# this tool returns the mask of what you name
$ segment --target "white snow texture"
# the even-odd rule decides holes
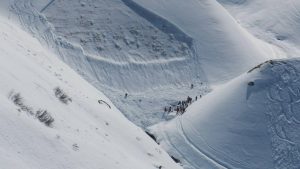
[[[300,0],[101,0],[0,0],[0,168],[11,169],[148,169],[283,169],[300,169],[300,58]],[[164,108],[176,108],[178,101],[184,100],[190,95],[194,100],[183,114],[172,112],[164,112]],[[143,130],[147,130],[155,135],[159,144],[155,143]]]

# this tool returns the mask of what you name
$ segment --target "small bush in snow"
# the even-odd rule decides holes
[[[79,148],[78,144],[74,143],[72,146],[72,147],[74,151],[78,151],[79,149]]]
[[[10,94],[10,98],[14,104],[20,108],[20,110],[24,111],[32,115],[34,114],[32,108],[24,104],[23,98],[20,93],[14,93],[13,90]]]
[[[36,118],[40,120],[39,121],[43,123],[47,126],[51,126],[54,121],[54,119],[49,113],[47,110],[43,110],[41,109],[37,111],[36,114]]]
[[[19,107],[18,111],[23,111],[28,113],[32,116],[35,116],[39,121],[43,123],[47,126],[51,126],[54,121],[54,118],[45,110],[41,109],[37,111],[36,112],[35,114],[33,108],[30,107],[24,104],[24,100],[20,93],[16,93],[13,91],[11,91],[9,95],[9,97],[15,105]]]
[[[20,93],[16,93],[12,95],[11,98],[11,99],[15,105],[19,106],[23,104],[23,98],[22,98]]]
[[[67,104],[70,102],[72,102],[72,100],[61,88],[57,87],[54,89],[55,96],[62,102],[62,103]]]

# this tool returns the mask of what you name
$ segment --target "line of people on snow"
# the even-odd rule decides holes
[[[177,105],[174,105],[167,107],[164,108],[164,112],[166,113],[170,113],[174,111],[176,112],[176,115],[181,115],[185,113],[186,112],[186,108],[193,103],[193,100],[189,95],[186,100],[180,101],[179,101]],[[196,102],[198,100],[198,96],[196,96],[195,99]],[[200,95],[200,99],[202,96],[203,95]]]

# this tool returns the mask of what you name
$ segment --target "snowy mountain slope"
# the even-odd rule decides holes
[[[283,53],[278,49],[255,38],[238,25],[222,6],[213,1],[203,1],[190,0],[185,2],[176,0],[169,1],[115,0],[78,0],[74,1],[48,0],[13,0],[10,5],[10,10],[18,16],[24,28],[45,44],[55,51],[63,60],[92,84],[107,95],[128,118],[136,124],[144,127],[161,121],[163,116],[162,109],[171,103],[184,99],[188,96],[204,95],[209,89],[209,83],[220,83],[236,76],[253,66],[270,58],[284,57]],[[125,101],[124,93],[129,93],[130,97]],[[191,83],[195,85],[194,90],[190,90]]]
[[[281,1],[279,0],[266,0],[262,1],[258,0],[218,0],[239,22],[242,26],[248,30],[255,36],[267,42],[275,45],[282,49],[286,53],[291,57],[298,57],[299,53],[300,31],[299,32],[300,25],[299,21],[300,15],[299,11],[300,7],[300,1],[294,0]]]
[[[109,1],[104,0],[100,1],[89,0],[73,1],[45,1],[43,8],[40,1],[31,0],[20,0],[15,3],[17,12],[21,15],[24,10],[29,10],[25,14],[29,15],[35,10],[42,12],[49,23],[53,25],[55,34],[64,38],[75,45],[80,45],[83,49],[88,61],[102,83],[107,83],[112,87],[138,90],[159,85],[165,85],[172,81],[176,83],[195,81],[195,77],[205,81],[207,75],[210,81],[218,81],[227,80],[270,57],[269,53],[273,54],[272,58],[282,56],[277,49],[273,52],[273,47],[255,38],[241,28],[227,12],[217,2],[204,2],[193,0],[186,2],[176,0],[170,1],[117,0]],[[140,72],[141,70],[144,74],[150,71],[153,78],[144,79]],[[64,58],[68,64],[79,65],[69,58]],[[124,73],[121,77],[119,72],[116,74],[111,67],[115,67]],[[155,70],[157,65],[164,66],[158,75]],[[182,65],[188,63],[193,71],[186,70]],[[161,76],[170,71],[176,72],[177,75]],[[137,78],[127,77],[128,72],[133,75],[138,69],[138,73],[132,76]],[[115,81],[109,80],[111,76],[116,77]],[[221,73],[224,69],[228,72],[226,75]],[[108,69],[105,73],[100,67]],[[180,72],[189,72],[190,76]],[[20,16],[24,19],[31,16]],[[159,83],[152,79],[160,79]],[[35,23],[32,27],[40,26]],[[227,65],[227,60],[231,61]],[[88,69],[83,71],[89,72]]]
[[[22,168],[27,169],[81,169],[85,168],[92,169],[100,168],[111,169],[145,168],[153,169],[161,167],[170,169],[179,168],[166,153],[139,128],[130,123],[113,105],[108,98],[89,84],[56,57],[42,47],[38,41],[6,19],[0,18],[0,89],[0,160],[1,168],[10,169]],[[62,91],[54,90],[58,86]],[[102,99],[101,105],[96,101]]]
[[[105,96],[94,88],[90,84],[107,94],[126,116],[136,124],[144,127],[166,119],[163,108],[184,99],[189,95],[193,97],[205,94],[210,90],[209,85],[231,80],[193,104],[183,116],[178,116],[174,120],[156,125],[152,129],[158,136],[162,146],[182,162],[186,169],[213,168],[229,169],[233,168],[252,169],[299,169],[300,159],[299,132],[299,78],[300,61],[296,59],[267,62],[246,73],[239,77],[235,77],[260,62],[272,58],[284,57],[288,54],[294,56],[298,54],[297,41],[298,14],[296,1],[278,2],[278,6],[269,7],[273,1],[259,1],[219,0],[230,12],[229,13],[215,1],[177,0],[18,0],[0,2],[5,17],[11,18],[15,14],[23,27],[42,43],[58,54],[59,58],[65,62],[91,84],[86,82],[57,59],[46,51],[31,37],[2,18],[0,22],[1,38],[0,62],[1,89],[0,93],[1,111],[0,125],[1,163],[7,168],[114,168],[180,168],[171,161],[169,156],[154,143],[138,128],[128,122]],[[241,19],[241,25],[230,14]],[[124,99],[125,92],[130,94]],[[257,9],[261,11],[252,15]],[[269,14],[272,19],[266,19]],[[281,20],[273,19],[278,16]]]
[[[172,102],[186,98],[189,95],[199,95],[204,93],[209,90],[207,85],[203,83],[206,79],[198,62],[194,61],[195,56],[193,50],[189,48],[190,38],[171,24],[156,15],[150,15],[159,20],[158,24],[168,25],[167,31],[163,31],[142,17],[136,14],[121,1],[88,1],[84,3],[80,1],[55,1],[41,15],[40,10],[44,8],[51,1],[42,1],[16,0],[11,2],[10,7],[11,11],[16,14],[25,29],[39,39],[43,44],[47,45],[56,52],[63,60],[92,84],[111,98],[113,101],[131,121],[140,126],[148,126],[162,120],[162,111],[164,106],[168,106]],[[200,84],[195,86],[195,90],[190,90],[190,84]],[[127,91],[130,97],[126,101],[123,97]],[[92,21],[93,25],[81,22],[83,21]],[[97,52],[95,51],[99,46],[104,49]],[[166,93],[165,97],[159,97],[162,92]],[[122,48],[116,49],[116,42]],[[61,8],[66,5],[69,8]],[[172,34],[177,31],[176,35]],[[156,98],[154,102],[152,98]]]
[[[292,59],[288,60],[282,60],[265,62],[248,72],[218,88],[199,101],[192,104],[184,115],[180,116],[168,123],[162,123],[152,128],[158,134],[163,145],[187,163],[188,168],[228,168],[251,169],[298,169],[300,164],[300,144],[299,140],[300,120],[299,97],[300,63],[299,59]]]
[[[215,1],[207,1],[189,0],[185,1],[175,0],[155,0],[151,1],[143,0],[123,0],[131,4],[133,9],[136,8],[134,4],[140,5],[146,9],[153,11],[160,16],[165,18],[170,22],[176,25],[187,34],[193,38],[194,42],[194,46],[197,55],[197,59],[210,82],[220,82],[228,80],[240,74],[256,64],[269,58],[284,57],[284,54],[280,52],[280,50],[254,37],[237,24],[236,22],[226,10]],[[226,74],[222,73],[226,70]]]
[[[22,21],[37,37],[41,36],[45,41],[51,45],[57,45],[54,43],[59,43],[58,49],[63,60],[76,70],[77,69],[88,76],[92,76],[92,80],[104,86],[108,86],[114,89],[120,89],[130,91],[142,91],[151,87],[157,87],[161,85],[168,85],[171,80],[179,84],[183,84],[187,81],[200,81],[194,77],[203,77],[199,80],[205,80],[205,76],[201,74],[201,70],[198,64],[192,62],[195,56],[189,46],[191,45],[191,38],[170,25],[165,21],[162,26],[167,26],[171,29],[163,32],[150,22],[136,14],[121,1],[117,0],[110,1],[106,0],[97,1],[93,0],[85,1],[55,1],[46,9],[42,13],[45,17],[41,19],[39,15],[41,2],[26,0],[19,0],[14,3],[12,7],[15,12],[19,15]],[[158,24],[163,21],[158,16]],[[50,29],[51,32],[45,32],[45,29]],[[191,72],[185,75],[184,72]],[[189,63],[190,67],[185,67]],[[176,71],[176,75],[171,73]],[[156,79],[160,79],[158,84]]]

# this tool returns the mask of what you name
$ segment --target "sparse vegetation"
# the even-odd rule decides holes
[[[54,119],[47,110],[41,109],[40,109],[34,113],[34,112],[33,108],[24,104],[24,100],[20,93],[16,93],[13,91],[11,91],[9,95],[9,97],[15,105],[19,107],[18,110],[20,112],[25,112],[32,116],[35,116],[39,121],[43,123],[47,126],[50,127],[54,121]]]
[[[61,102],[65,104],[70,104],[68,103],[73,101],[72,100],[61,88],[57,87],[54,89],[55,96],[61,101]]]
[[[37,111],[35,116],[36,116],[37,119],[39,119],[39,121],[43,123],[47,126],[51,126],[54,121],[54,119],[47,110],[43,110],[41,109]]]
[[[78,151],[79,149],[79,147],[77,143],[74,143],[72,146],[72,147],[74,151]]]
[[[20,93],[15,93],[13,90],[10,94],[10,98],[16,106],[18,106],[20,110],[30,114],[31,115],[35,114],[33,113],[33,109],[30,107],[24,104],[24,102],[23,98]]]

